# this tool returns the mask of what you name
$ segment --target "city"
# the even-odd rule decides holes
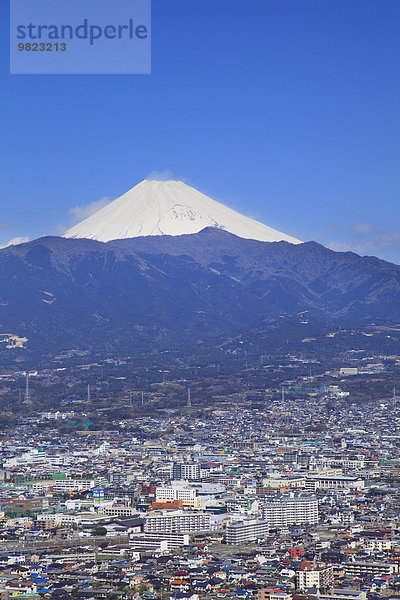
[[[23,411],[13,412],[1,435],[2,464],[0,494],[2,572],[0,584],[2,598],[169,598],[173,599],[248,598],[279,600],[322,597],[326,600],[367,599],[395,596],[400,591],[400,441],[400,401],[395,391],[383,398],[366,397],[364,402],[352,402],[353,379],[373,388],[374,379],[396,381],[400,370],[400,356],[362,356],[350,361],[347,354],[335,360],[341,367],[322,371],[317,361],[293,356],[275,357],[281,369],[262,358],[252,388],[242,379],[249,370],[248,355],[237,373],[237,388],[222,390],[226,375],[218,369],[209,386],[219,394],[201,396],[195,385],[199,375],[191,365],[185,370],[197,379],[172,380],[171,369],[142,369],[147,372],[146,391],[124,389],[114,408],[103,407],[105,400],[96,399],[95,383],[89,384],[85,395],[45,411],[35,410],[38,390],[34,381],[61,373],[67,382],[79,372],[86,380],[93,369],[106,380],[116,367],[125,386],[131,369],[130,359],[115,361],[69,365],[28,374],[14,373],[14,380],[26,383],[22,395]],[[262,388],[259,383],[269,381],[271,370],[280,372],[281,382],[274,388]],[[294,377],[299,361],[307,373],[311,367],[315,374]],[[11,372],[2,374],[3,386],[12,379]]]
[[[8,0],[0,4],[0,600],[400,600],[400,93],[399,42],[400,0]]]

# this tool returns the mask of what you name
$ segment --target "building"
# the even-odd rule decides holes
[[[290,525],[296,524],[314,525],[318,523],[318,502],[316,497],[308,494],[300,494],[291,493],[287,494],[280,494],[275,496],[264,503],[262,507],[262,518],[267,523],[270,528],[279,527],[284,527]]]
[[[288,550],[290,557],[291,560],[295,560],[303,556],[304,556],[304,548],[302,547],[289,547]]]
[[[174,463],[172,471],[172,480],[181,480],[196,481],[200,480],[200,465],[195,463]]]
[[[367,600],[367,596],[366,591],[361,590],[349,589],[343,589],[331,588],[329,595],[320,595],[318,600]]]
[[[399,565],[393,563],[371,562],[366,562],[356,561],[354,562],[344,563],[343,568],[347,577],[360,578],[366,577],[387,576],[399,572]]]
[[[189,544],[189,534],[175,533],[170,533],[166,532],[162,533],[152,533],[146,532],[144,533],[130,536],[130,546],[138,547],[151,547],[169,550],[177,549]]]
[[[366,544],[367,548],[373,551],[379,551],[379,552],[392,550],[393,546],[393,542],[391,540],[385,539],[368,539],[367,541],[366,539]]]
[[[237,521],[227,526],[226,533],[226,540],[227,544],[241,544],[253,541],[267,536],[269,531],[268,523],[267,522],[255,519],[248,519],[250,520]]]
[[[93,488],[95,484],[95,480],[73,479],[59,479],[53,481],[52,486],[54,492],[64,492],[77,491],[89,489]]]
[[[136,551],[165,552],[168,551],[168,542],[159,538],[155,539],[149,539],[145,537],[141,536],[137,536],[130,538],[129,543],[131,548],[132,548]]]
[[[152,503],[151,508],[154,510],[175,510],[183,508],[183,501],[181,500],[173,500],[175,501],[154,502]]]
[[[292,593],[279,591],[275,588],[271,589],[260,589],[258,592],[258,600],[292,600]]]
[[[156,502],[171,502],[177,500],[181,500],[184,505],[194,506],[196,501],[197,493],[195,489],[191,489],[184,486],[180,486],[174,485],[172,486],[165,486],[156,488]]]
[[[339,375],[348,376],[357,375],[358,373],[358,368],[356,367],[341,367],[339,370]]]
[[[333,569],[332,565],[327,567],[315,568],[309,568],[301,570],[296,573],[296,588],[299,590],[305,590],[309,588],[324,588],[328,587],[333,584],[334,579],[333,576]]]
[[[128,506],[122,506],[115,505],[117,506],[104,506],[99,509],[99,514],[110,516],[132,516],[137,513],[136,509]]]
[[[306,481],[304,476],[283,476],[281,477],[275,477],[263,478],[262,483],[263,487],[268,488],[278,489],[283,488],[305,488]]]
[[[319,475],[308,476],[306,480],[306,490],[310,492],[314,492],[318,489],[329,490],[362,490],[364,487],[364,481],[358,477],[339,475],[335,476]]]
[[[157,533],[162,532],[185,533],[197,532],[210,530],[210,514],[204,513],[194,513],[183,511],[177,511],[173,513],[152,515],[146,516],[144,528],[145,532],[152,532]]]

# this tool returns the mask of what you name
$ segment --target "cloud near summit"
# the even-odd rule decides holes
[[[3,248],[5,248],[9,246],[16,245],[29,242],[30,240],[30,238],[26,236],[18,236],[20,237],[16,237],[9,240],[6,244],[0,245],[0,249]]]
[[[98,200],[97,200],[85,205],[76,206],[69,209],[68,214],[73,218],[74,224],[78,223],[92,215],[96,212],[104,207],[111,202],[110,197],[104,197]]]
[[[103,208],[112,201],[109,197],[103,197],[90,203],[71,207],[68,211],[68,217],[61,222],[52,227],[47,233],[47,235],[61,235],[71,227],[91,216],[99,210]]]

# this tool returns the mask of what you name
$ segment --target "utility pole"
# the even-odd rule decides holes
[[[29,372],[27,372],[26,375],[26,381],[25,394],[24,401],[25,403],[29,403],[30,402],[30,398],[29,379]]]

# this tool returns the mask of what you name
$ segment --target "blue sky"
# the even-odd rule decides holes
[[[350,249],[400,262],[400,0],[152,0],[152,75],[29,76],[8,74],[8,16],[4,2],[1,9],[0,102],[1,113],[0,245],[16,237],[36,237],[49,233],[58,233],[107,199],[118,197],[153,171],[170,171],[175,178],[183,178],[209,196],[273,227],[304,240],[315,239],[336,249]]]

